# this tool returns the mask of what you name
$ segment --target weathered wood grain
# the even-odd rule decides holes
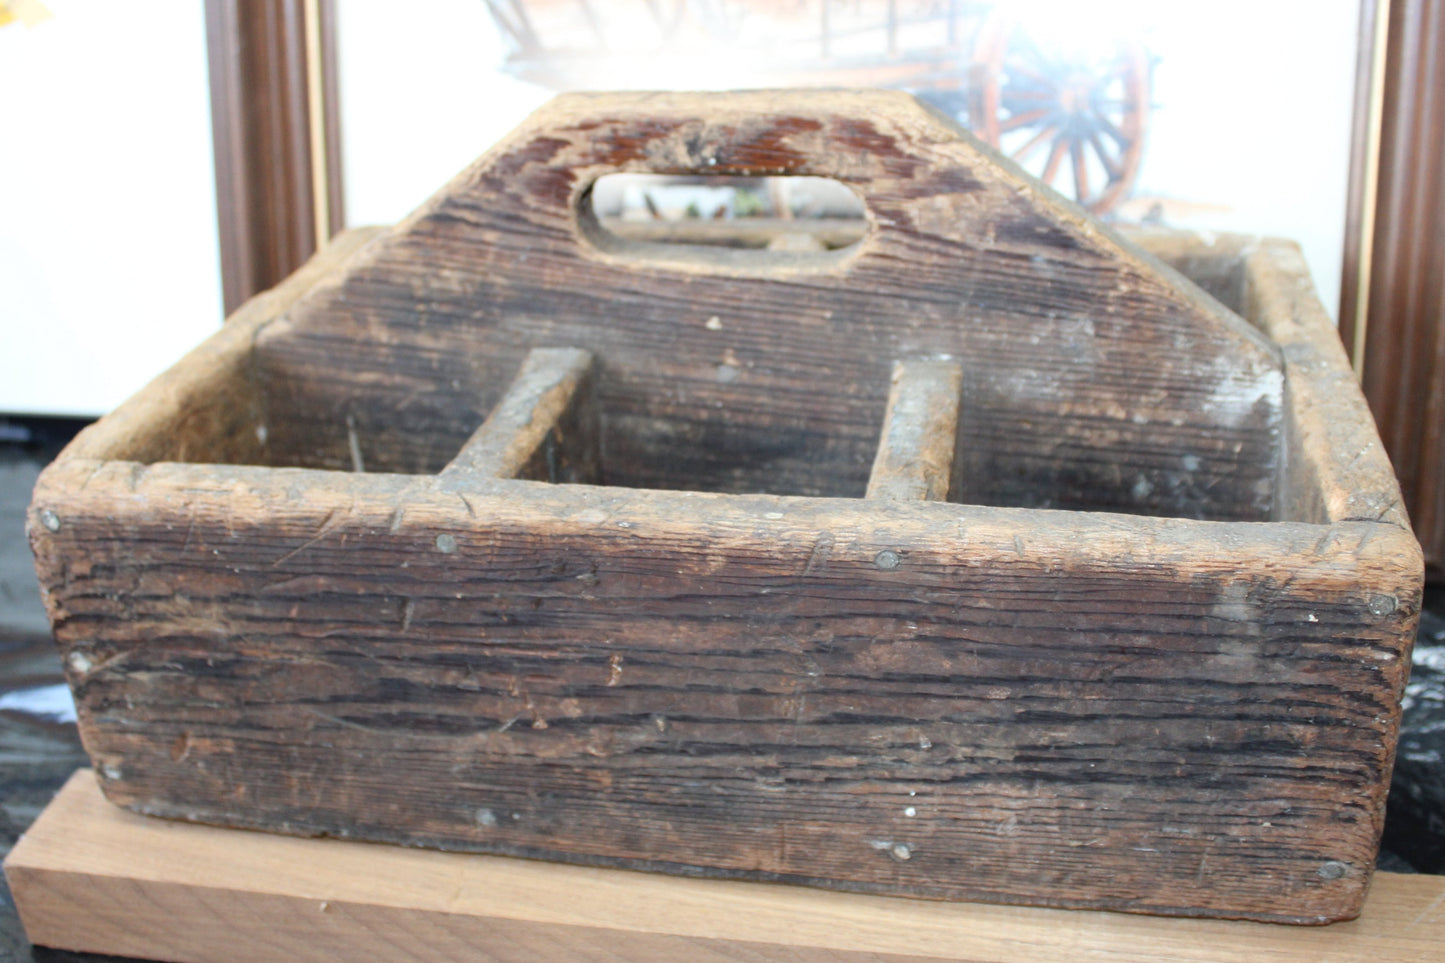
[[[502,400],[441,474],[450,481],[464,485],[472,478],[519,478],[557,483],[591,483],[597,481],[598,433],[595,406],[592,402],[593,359],[590,353],[574,349],[532,349]]]
[[[987,504],[1090,509],[1242,520],[1270,519],[1279,457],[1282,379],[1278,353],[1258,332],[1074,207],[1007,170],[956,125],[897,92],[796,91],[693,95],[568,95],[557,99],[378,243],[341,284],[305,298],[258,341],[257,368],[268,397],[293,420],[272,428],[279,461],[319,468],[349,468],[348,421],[359,435],[366,465],[385,471],[433,473],[447,463],[496,403],[531,347],[568,345],[600,357],[597,386],[606,484],[857,497],[865,491],[895,358],[949,355],[961,360],[969,390],[962,435],[971,500]],[[628,241],[603,232],[587,217],[586,192],[597,177],[614,172],[826,175],[857,189],[868,207],[870,230],[853,248],[816,254],[713,250]]]
[[[1278,508],[1281,517],[1338,521],[1359,520],[1376,521],[1410,530],[1396,478],[1331,320],[1316,296],[1302,252],[1294,242],[1263,238],[1245,260],[1245,311],[1281,347],[1286,364],[1289,420],[1286,433],[1283,489],[1290,499],[1305,499],[1296,505],[1282,499]]]
[[[883,428],[866,493],[868,499],[946,501],[958,475],[957,452],[963,368],[955,361],[912,361],[895,363]]]
[[[131,466],[72,460],[54,465],[42,480],[33,536],[58,640],[65,651],[87,741],[112,800],[146,812],[223,823],[926,896],[1302,920],[1353,915],[1372,867],[1417,596],[1418,562],[1393,526],[1206,523],[951,505],[715,495],[499,481],[459,496],[431,478],[186,465]]]
[[[1298,244],[1286,240],[1235,235],[1210,235],[1207,240],[1184,232],[1135,230],[1129,236],[1143,248],[1197,278],[1280,346],[1285,364],[1287,402],[1280,490],[1275,516],[1284,520],[1320,522],[1371,520],[1409,529],[1398,483],[1334,327],[1318,298]]]
[[[1356,914],[1374,861],[1420,594],[1421,558],[1355,385],[1297,262],[1280,244],[1145,242],[1237,303],[1258,329],[1174,277],[1170,269],[1022,181],[937,117],[891,95],[808,94],[784,111],[773,96],[567,98],[505,142],[409,220],[293,287],[289,306],[257,312],[67,451],[39,480],[28,523],[42,585],[76,696],[83,735],[110,799],[143,812],[239,826],[929,897],[1319,922]],[[588,184],[615,169],[824,174],[855,186],[870,208],[869,235],[849,250],[686,252],[605,235],[585,215]],[[950,502],[827,497],[865,495],[870,465],[897,455],[886,358],[956,358],[965,392],[948,462],[961,477]],[[234,443],[226,422],[209,449],[156,445],[172,420],[249,399],[262,403],[263,448]],[[170,462],[196,453],[281,467]]]
[[[647,874],[327,840],[295,839],[148,819],[105,805],[89,772],[78,774],[18,844],[5,869],[31,941],[58,948],[200,963],[252,963],[258,956],[295,961],[430,959],[628,961],[826,961],[963,960],[1011,963],[1064,960],[1074,963],[1151,963],[1264,960],[1280,963],[1434,961],[1445,951],[1445,878],[1377,873],[1360,919],[1324,928],[1292,928],[1210,920],[1166,920],[1127,915],[941,903],[835,893],[762,883],[668,879]]]

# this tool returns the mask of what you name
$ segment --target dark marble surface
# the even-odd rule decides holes
[[[9,709],[0,709],[0,859],[5,855],[75,769],[87,764],[74,724]],[[17,636],[13,633],[7,638],[0,635],[0,696],[62,681],[60,664],[48,636]],[[32,948],[25,939],[8,887],[0,881],[0,960],[29,961],[102,960],[111,958]]]
[[[1412,672],[1403,702],[1403,722],[1388,804],[1386,824],[1382,845],[1384,850],[1398,856],[1418,872],[1445,875],[1445,605],[1424,612],[1413,658]]]

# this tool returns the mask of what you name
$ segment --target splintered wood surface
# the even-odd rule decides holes
[[[382,961],[417,959],[623,961],[848,961],[963,960],[975,963],[1156,963],[1222,961],[1405,963],[1445,959],[1445,877],[1377,874],[1359,920],[1312,928],[1207,920],[1167,920],[1112,913],[951,904],[825,892],[776,884],[666,878],[640,873],[328,840],[308,840],[169,822],[130,814],[104,803],[91,772],[79,772],[17,845],[4,868],[28,935],[38,945],[188,963],[251,963],[256,959]]]
[[[945,501],[958,480],[957,440],[962,379],[962,367],[953,362],[915,362],[895,364],[884,425],[866,494],[871,499],[918,500]]]
[[[1261,526],[950,505],[665,492],[499,480],[459,493],[430,478],[185,465],[132,467],[79,461],[53,465],[48,484],[67,493],[55,533],[41,526],[36,544],[47,573],[83,729],[113,800],[149,812],[226,823],[687,871],[689,864],[713,871],[923,895],[1315,919],[1351,913],[1373,867],[1400,689],[1408,667],[1399,634],[1418,614],[1418,593],[1384,602],[1374,587],[1417,578],[1418,562],[1375,523]],[[153,506],[185,503],[184,522],[153,517]],[[60,570],[67,556],[106,561]]]
[[[217,824],[899,895],[1317,923],[1358,914],[1373,869],[1421,593],[1421,558],[1364,404],[1296,252],[1280,243],[1143,238],[1146,247],[1197,276],[1242,316],[995,159],[960,131],[902,94],[801,92],[560,98],[392,231],[345,239],[276,292],[245,307],[209,343],[67,449],[38,482],[28,528],[86,744],[109,800],[142,812]],[[856,246],[824,252],[681,251],[602,233],[585,202],[595,177],[617,170],[832,175],[861,193],[871,221]]]

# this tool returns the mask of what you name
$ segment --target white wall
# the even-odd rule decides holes
[[[0,413],[94,415],[107,412],[217,328],[222,318],[203,6],[198,2],[146,4],[45,0],[54,18],[30,27],[15,23],[0,30],[0,342]]]
[[[1168,224],[1197,229],[1287,236],[1301,243],[1325,307],[1334,315],[1338,308],[1358,29],[1358,0],[1212,0],[1207,4],[1155,4],[1148,46],[1158,55],[1149,141],[1135,195],[1162,198]]]
[[[504,48],[483,0],[434,0],[402,6],[376,0],[342,0],[337,12],[338,58],[346,215],[348,225],[390,224],[406,216],[553,94],[500,73]]]

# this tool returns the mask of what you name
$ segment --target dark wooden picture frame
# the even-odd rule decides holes
[[[206,0],[206,17],[224,306],[228,316],[253,295],[277,285],[299,267],[327,240],[344,227],[334,3],[328,0]]]
[[[1445,139],[1445,0],[1362,0],[1354,137],[1339,326],[1401,485],[1406,507],[1424,549],[1431,581],[1445,578],[1445,370],[1445,170],[1440,147]]]

